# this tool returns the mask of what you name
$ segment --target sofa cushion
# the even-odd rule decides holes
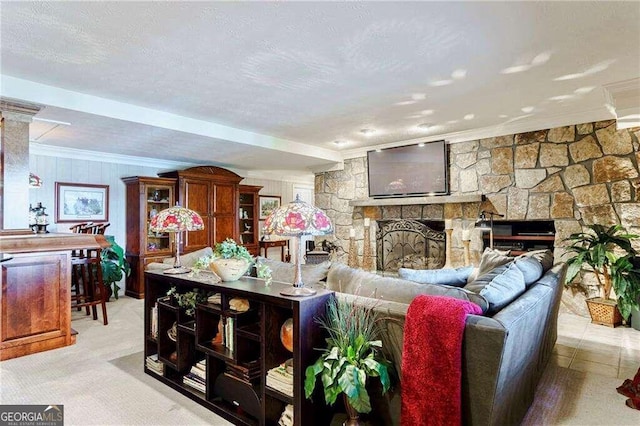
[[[197,260],[205,256],[210,256],[214,253],[211,247],[205,247],[205,248],[188,253],[181,255],[180,259],[182,266],[189,268],[193,266]],[[162,263],[173,265],[175,258],[171,257],[172,258],[165,258]]]
[[[516,267],[522,272],[524,280],[525,286],[528,287],[540,278],[543,274],[543,266],[539,260],[535,258],[530,256],[526,256],[522,255],[517,257],[513,262]]]
[[[543,273],[545,273],[552,268],[554,261],[554,256],[552,251],[547,249],[543,249],[541,250],[534,250],[521,255],[523,257],[531,257],[537,260],[541,263],[543,269]]]
[[[504,251],[492,249],[488,247],[484,251],[481,258],[479,266],[475,274],[472,273],[468,278],[467,283],[471,283],[471,282],[497,267],[505,264],[513,260],[513,258],[509,256],[509,251]]]
[[[257,259],[261,264],[265,264],[271,269],[272,273],[271,275],[273,280],[288,283],[293,283],[295,276],[295,264],[283,262],[262,257],[258,257]],[[318,264],[305,264],[301,265],[303,283],[308,286],[314,285],[326,279],[331,262],[329,260]]]
[[[514,261],[506,264],[502,265],[479,277],[471,283],[467,284],[464,288],[477,294],[482,296],[487,300],[489,307],[487,314],[492,315],[496,313],[514,300],[524,292],[526,288],[523,274]]]
[[[398,273],[401,278],[424,284],[442,284],[460,287],[466,285],[467,279],[473,270],[473,266],[464,266],[466,267],[435,269],[419,269],[399,268]]]
[[[417,296],[421,294],[447,296],[476,303],[484,312],[489,306],[484,297],[461,288],[446,285],[422,284],[399,278],[378,275],[335,262],[331,265],[327,279],[326,288],[337,292],[408,304]]]

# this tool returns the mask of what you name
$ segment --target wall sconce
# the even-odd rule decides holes
[[[495,216],[502,217],[505,215],[497,213],[482,210],[479,217],[475,224],[475,228],[484,231],[482,232],[489,231],[490,233],[490,243],[489,247],[493,249],[493,217]],[[489,218],[486,217],[489,216]]]

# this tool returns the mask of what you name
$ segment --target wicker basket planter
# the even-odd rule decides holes
[[[622,324],[622,317],[615,300],[599,298],[591,298],[586,300],[592,321],[592,323],[603,325],[611,327],[615,327]]]

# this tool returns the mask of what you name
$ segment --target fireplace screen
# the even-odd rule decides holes
[[[432,229],[434,221],[429,221],[410,219],[402,219],[398,220],[379,220],[376,234],[377,270],[382,271],[397,271],[400,267],[415,269],[438,269],[444,266],[446,260],[445,249],[446,240],[444,231]]]

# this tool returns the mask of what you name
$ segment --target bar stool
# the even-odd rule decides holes
[[[75,282],[75,295],[72,295],[72,306],[74,306],[79,310],[84,306],[88,316],[90,313],[90,307],[94,320],[98,320],[97,309],[97,305],[101,305],[104,325],[108,325],[108,320],[106,306],[106,289],[103,283],[100,250],[88,250],[80,256],[72,257],[71,261],[72,269],[72,277]]]

